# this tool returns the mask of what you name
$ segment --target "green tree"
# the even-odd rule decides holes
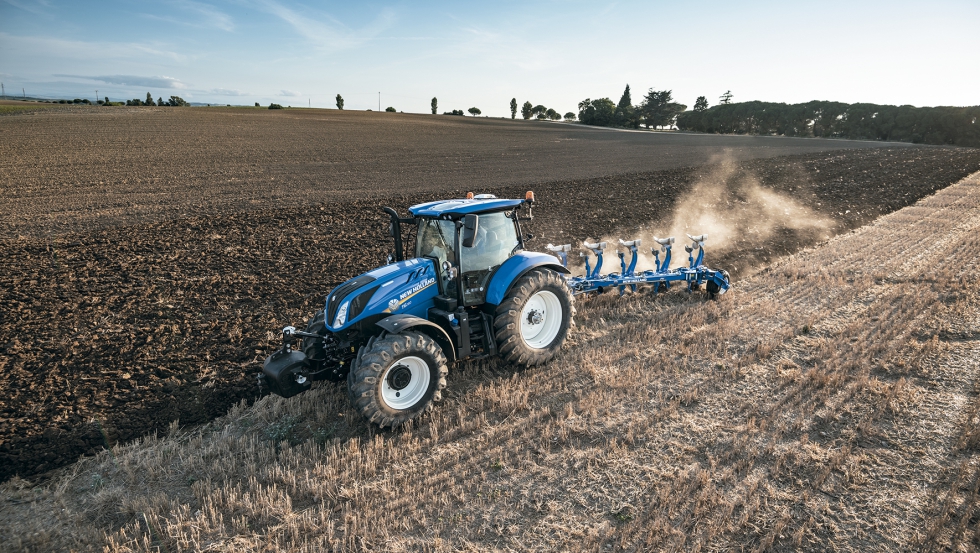
[[[158,97],[157,104],[159,106],[164,106],[165,104],[165,103],[162,98],[163,97]],[[108,105],[108,98],[106,98],[106,102]]]
[[[561,119],[561,116],[557,111],[552,108],[548,108],[545,113],[548,119],[555,120],[557,120]]]
[[[260,106],[259,102],[255,102],[255,107],[260,107]]]
[[[283,109],[283,106],[279,105],[281,104],[274,103],[270,103],[270,105],[268,109],[272,110],[273,109]]]
[[[480,115],[482,113],[480,109],[475,107],[472,107],[468,109],[468,111],[471,115],[476,116]]]
[[[662,91],[656,91],[650,89],[640,107],[640,118],[647,127],[669,127],[673,125],[678,115],[686,109],[685,105],[673,102],[672,95],[672,91],[668,90]]]
[[[532,115],[533,105],[527,100],[522,106],[521,112],[522,116],[525,120],[529,120]]]
[[[340,94],[336,94],[336,105],[339,110],[343,110],[344,108],[344,100]]]
[[[574,112],[566,112],[568,113],[564,114],[564,119],[567,121],[573,121],[577,118]]]
[[[701,112],[707,110],[709,106],[705,96],[699,96],[696,100],[693,109],[696,112]]]
[[[731,100],[733,96],[730,91],[731,90],[729,90],[719,97],[720,101],[720,104],[724,104],[727,105],[731,103]]]
[[[438,101],[436,97],[433,97],[430,104],[432,114],[437,114],[438,105]]]
[[[389,112],[393,113],[397,110],[393,107],[390,106],[385,109],[385,112]]]
[[[539,118],[547,112],[547,108],[543,105],[539,105],[533,106],[531,111],[532,115],[538,116]]]
[[[178,96],[171,96],[167,102],[168,106],[178,107],[182,107],[189,106],[189,103],[185,101],[185,100]]]
[[[639,128],[639,119],[632,104],[630,88],[627,84],[619,102],[616,107],[615,113],[613,119],[615,124],[619,126]]]
[[[512,119],[516,119],[516,114],[518,106],[517,103],[516,98],[512,98],[510,102],[510,109],[512,117]]]
[[[150,93],[148,92],[147,92],[145,104],[147,106],[154,106],[156,105]]]
[[[592,100],[587,98],[578,105],[580,111],[578,117],[581,122],[588,125],[601,126],[612,126],[616,109],[616,105],[610,98],[603,98]]]

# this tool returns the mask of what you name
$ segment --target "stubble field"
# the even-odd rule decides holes
[[[17,478],[4,486],[0,538],[25,548],[196,549],[260,549],[267,544],[350,549],[656,549],[860,546],[970,543],[976,477],[969,421],[975,402],[976,286],[949,256],[976,263],[976,186],[967,182],[808,253],[769,265],[771,261],[913,203],[980,169],[980,151],[857,142],[625,133],[559,125],[417,116],[300,111],[122,109],[6,117],[0,125],[14,139],[0,143],[4,230],[0,332],[0,460],[5,476],[39,474],[110,445],[114,450],[59,473],[38,489]],[[678,294],[585,300],[571,344],[554,364],[518,374],[492,363],[462,364],[452,372],[447,402],[410,430],[379,434],[356,418],[332,385],[290,400],[266,398],[213,424],[129,445],[113,445],[173,425],[207,422],[253,394],[253,375],[281,326],[308,318],[330,286],[381,262],[387,249],[379,204],[398,206],[474,190],[514,196],[529,188],[538,194],[533,246],[618,235],[624,238],[708,224],[723,234],[708,259],[733,271],[737,289],[718,303]]]

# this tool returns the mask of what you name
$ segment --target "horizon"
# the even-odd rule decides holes
[[[432,96],[438,98],[438,113],[477,107],[488,117],[510,117],[510,99],[577,113],[580,100],[607,97],[617,102],[629,83],[633,104],[639,104],[648,89],[673,91],[674,99],[690,108],[699,95],[714,106],[728,89],[735,103],[754,101],[796,104],[815,100],[924,107],[978,105],[980,53],[972,38],[972,22],[980,20],[980,5],[952,0],[926,6],[908,2],[822,3],[811,7],[764,1],[738,7],[713,1],[688,10],[678,6],[631,2],[601,4],[539,0],[533,3],[457,4],[453,2],[330,4],[315,8],[299,2],[268,0],[166,0],[148,5],[108,2],[93,8],[56,0],[0,0],[0,77],[11,99],[23,88],[27,96],[52,99],[124,100],[179,96],[192,103],[334,108],[337,93],[345,99],[345,109],[428,113]]]

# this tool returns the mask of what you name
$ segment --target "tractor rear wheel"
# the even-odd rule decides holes
[[[536,366],[545,363],[554,357],[566,339],[569,328],[573,325],[574,308],[573,295],[564,278],[554,271],[544,269],[532,271],[517,281],[497,308],[494,321],[495,336],[500,357],[506,362],[526,367]]]
[[[441,390],[445,388],[448,371],[446,358],[438,344],[430,337],[421,333],[407,331],[400,334],[384,335],[373,340],[363,347],[348,377],[349,394],[356,410],[371,422],[383,427],[396,427],[415,418],[430,408],[433,402],[441,400]]]

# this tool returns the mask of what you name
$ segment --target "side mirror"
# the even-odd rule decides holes
[[[462,246],[468,248],[473,247],[478,229],[479,219],[477,214],[468,214],[464,216],[463,225]]]

